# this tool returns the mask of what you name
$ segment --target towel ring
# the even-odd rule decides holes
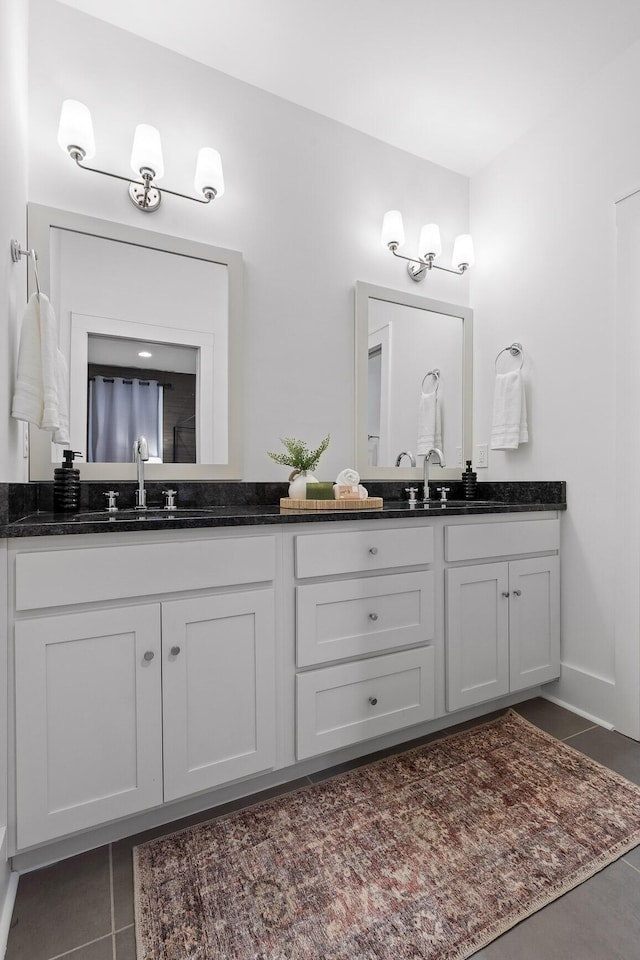
[[[498,360],[503,353],[508,352],[511,356],[516,357],[520,356],[520,362],[518,370],[522,369],[524,361],[523,347],[521,343],[514,341],[512,344],[500,350],[495,359],[495,368],[497,373],[497,368]]]
[[[425,382],[429,376],[434,377],[435,383],[435,390],[431,391],[437,395],[439,386],[440,375],[440,371],[437,367],[432,370],[427,372],[424,377],[422,381],[421,388],[422,393],[424,394],[424,388]]]

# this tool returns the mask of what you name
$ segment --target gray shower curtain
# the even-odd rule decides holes
[[[147,439],[150,457],[162,459],[162,387],[157,381],[126,378],[95,376],[89,383],[88,454],[88,462],[131,462],[133,442],[141,435]]]

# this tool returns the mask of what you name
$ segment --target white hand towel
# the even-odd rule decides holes
[[[16,385],[13,399],[12,416],[17,419],[24,420],[52,433],[55,442],[69,443],[68,430],[67,372],[66,363],[57,345],[57,325],[54,310],[45,294],[33,294],[28,302],[21,328]]]
[[[360,477],[358,472],[354,469],[350,468],[346,468],[339,473],[335,482],[337,484],[350,485],[354,486],[360,484]]]
[[[503,374],[497,374],[495,380],[493,415],[490,448],[496,450],[505,450],[516,449],[520,443],[528,442],[528,433],[524,381],[520,369]]]
[[[433,448],[442,449],[441,406],[435,391],[428,394],[422,393],[419,404],[418,419],[417,455],[425,455]]]

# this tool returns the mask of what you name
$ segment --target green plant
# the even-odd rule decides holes
[[[287,453],[276,453],[267,451],[267,455],[277,463],[293,467],[300,472],[311,471],[315,470],[318,465],[321,456],[328,446],[330,441],[330,435],[327,435],[322,441],[317,449],[310,451],[304,441],[291,438],[283,438],[282,441]]]

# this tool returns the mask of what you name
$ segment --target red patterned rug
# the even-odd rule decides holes
[[[134,848],[138,960],[428,960],[463,960],[521,920],[579,884],[640,842],[640,788],[534,727],[511,710],[501,718],[274,799]]]

